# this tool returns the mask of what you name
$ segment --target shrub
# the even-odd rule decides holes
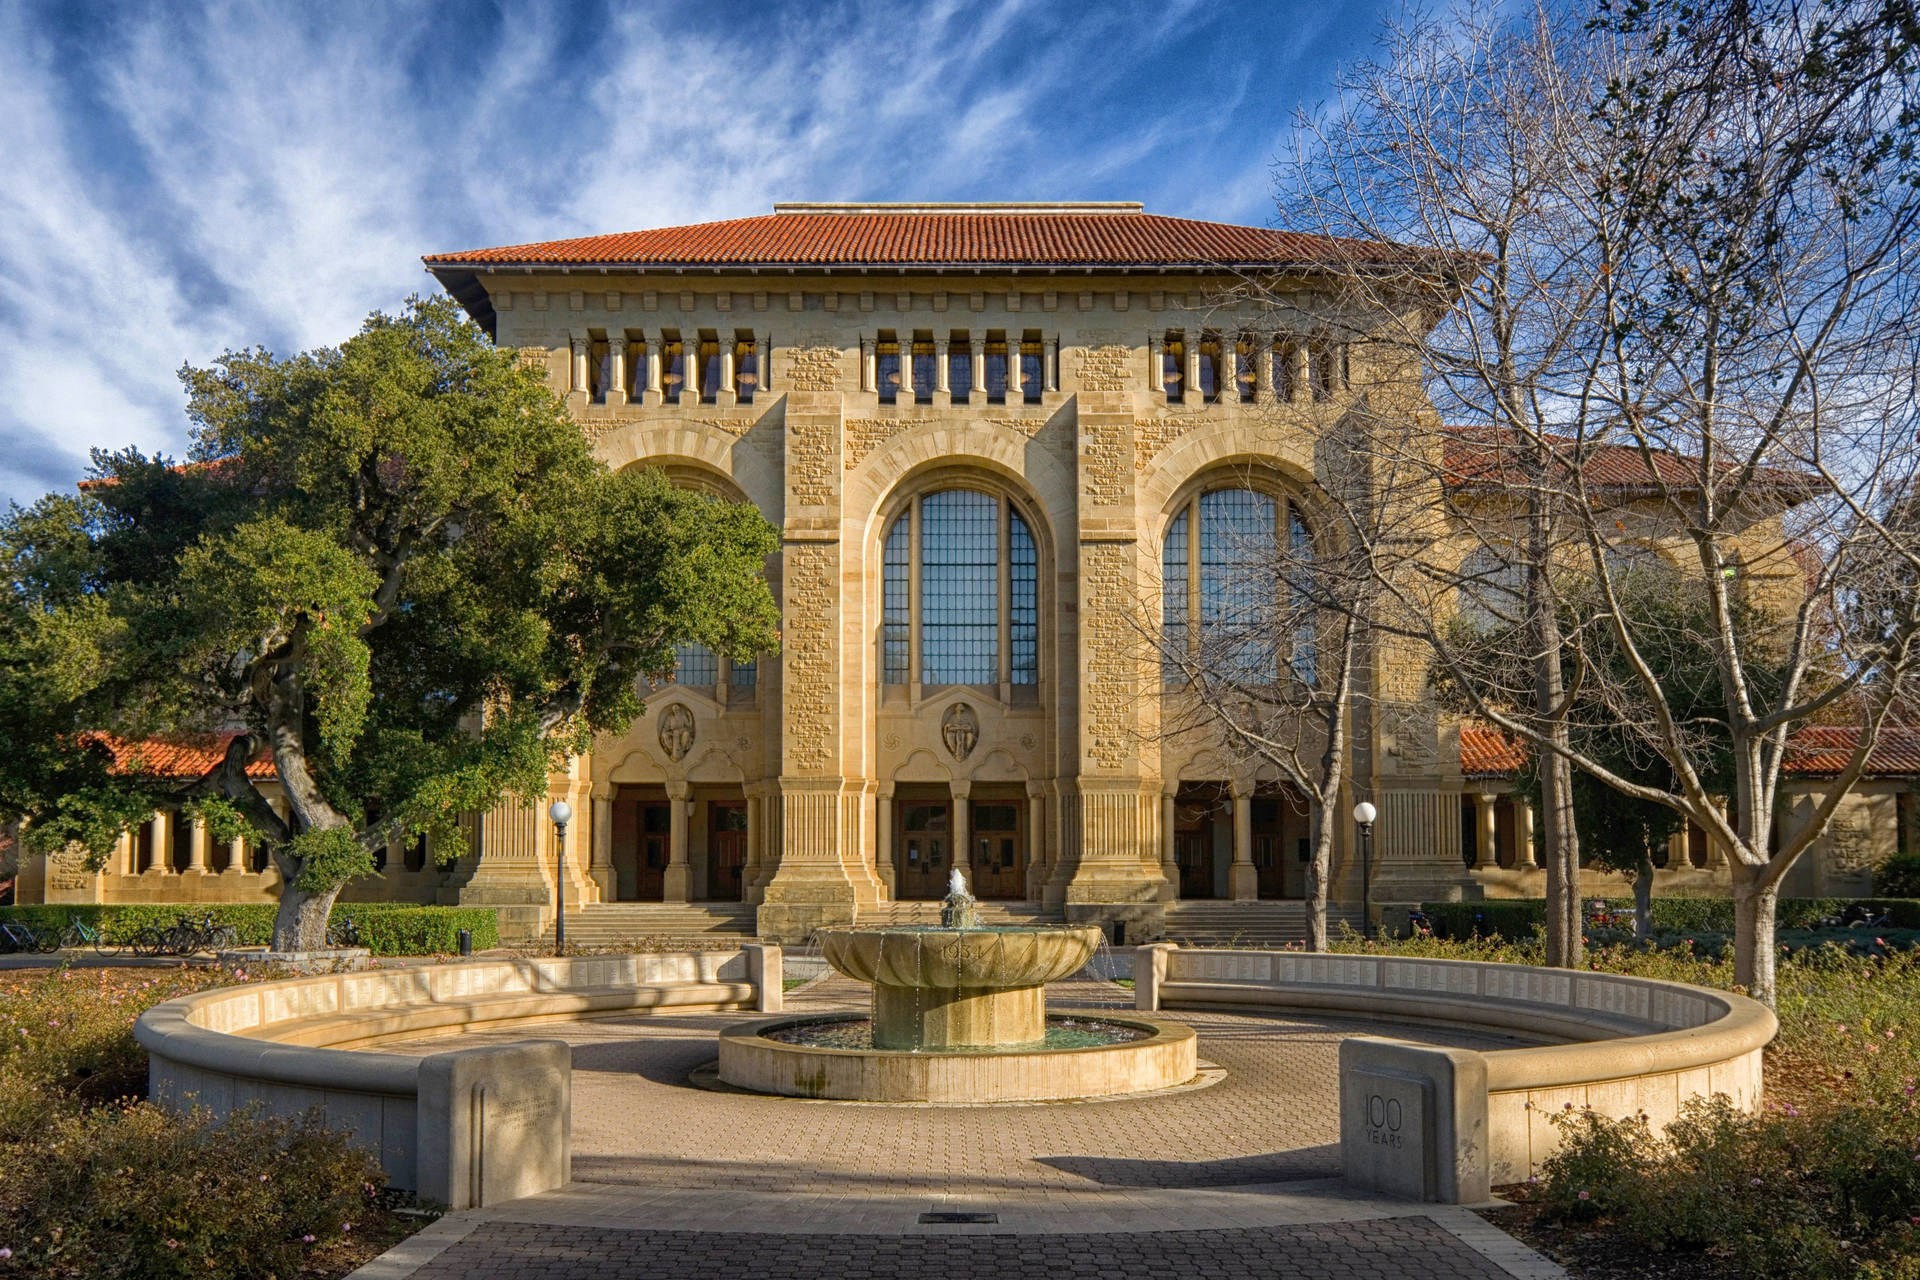
[[[1421,909],[1433,918],[1442,937],[1499,936],[1516,942],[1531,939],[1536,928],[1544,927],[1545,903],[1538,899],[1491,899],[1479,901],[1422,904]],[[1890,928],[1920,930],[1920,898],[1886,897],[1868,899],[1814,898],[1787,898],[1779,900],[1776,923],[1780,930],[1810,929],[1821,919],[1858,904],[1887,916]],[[1735,923],[1733,901],[1719,897],[1665,896],[1652,900],[1652,929],[1677,934],[1733,933]],[[1605,899],[1609,912],[1630,915],[1635,905],[1630,898]]]
[[[272,903],[190,904],[49,904],[0,908],[0,920],[21,920],[34,929],[60,929],[75,916],[102,930],[110,941],[126,943],[144,926],[170,924],[184,916],[196,919],[210,915],[216,923],[234,926],[241,946],[267,945],[278,905]],[[387,902],[361,903],[337,902],[331,918],[353,917],[364,944],[378,955],[454,953],[458,930],[472,929],[476,950],[498,946],[497,913],[491,908],[428,906]]]
[[[218,1122],[201,1112],[182,1117],[145,1102],[61,1115],[31,1141],[0,1145],[0,1234],[13,1256],[0,1263],[0,1274],[237,1280],[298,1275],[306,1256],[364,1221],[384,1181],[369,1153],[350,1147],[347,1135],[323,1129],[315,1115],[295,1122],[243,1111]]]
[[[1892,858],[1879,869],[1875,876],[1875,888],[1879,894],[1892,898],[1911,898],[1920,899],[1920,855],[1904,854]]]

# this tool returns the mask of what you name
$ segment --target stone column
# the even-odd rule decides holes
[[[749,904],[757,903],[764,875],[765,817],[765,802],[757,786],[747,788],[747,859],[742,875],[742,900]]]
[[[1028,841],[1027,873],[1025,879],[1027,901],[1041,902],[1048,870],[1047,859],[1045,790],[1043,783],[1029,782],[1026,789],[1029,800],[1027,821]]]
[[[571,381],[570,392],[585,398],[590,392],[589,362],[590,356],[590,339],[583,334],[571,338]]]
[[[861,392],[875,392],[877,388],[877,339],[863,337],[860,341],[861,357]]]
[[[639,388],[640,394],[635,400],[657,406],[663,403],[662,362],[662,340],[657,333],[644,340],[645,361],[642,373],[644,385]]]
[[[984,362],[985,346],[984,336],[969,336],[970,355],[971,395],[984,397],[986,390],[986,379]]]
[[[956,780],[949,785],[952,803],[952,827],[954,846],[954,866],[962,870],[966,877],[970,892],[974,889],[972,859],[970,821],[970,782],[966,780]]]
[[[934,390],[936,394],[951,394],[949,361],[950,347],[950,339],[937,336],[934,340],[935,362],[935,381]]]
[[[609,377],[605,400],[608,405],[621,405],[627,403],[627,340],[624,334],[618,331],[609,334]]]
[[[228,841],[228,859],[224,874],[231,875],[239,875],[251,873],[248,864],[249,852],[245,839],[237,838]]]
[[[1514,806],[1516,847],[1514,865],[1516,869],[1533,869],[1538,867],[1533,845],[1533,811],[1530,797],[1515,792],[1511,798]]]
[[[171,815],[164,811],[156,811],[151,821],[152,833],[151,841],[152,861],[148,874],[173,875],[171,864]]]
[[[735,341],[727,337],[723,334],[717,339],[720,376],[717,399],[720,404],[734,404],[737,393]]]
[[[189,830],[189,842],[187,874],[204,875],[208,870],[210,846],[210,838],[207,826],[204,820],[196,818],[191,820]]]
[[[117,839],[111,867],[115,874],[128,875],[137,874],[137,844],[130,830],[123,829]]]
[[[1273,351],[1276,336],[1270,331],[1258,331],[1249,335],[1251,369],[1254,379],[1254,402],[1262,404],[1269,403],[1275,398],[1272,377]]]
[[[1176,856],[1177,834],[1177,798],[1175,792],[1169,791],[1163,795],[1161,808],[1162,812],[1161,867],[1165,883],[1160,897],[1166,901],[1177,901],[1179,896],[1179,872]]]
[[[1484,867],[1498,867],[1497,825],[1494,794],[1476,791],[1473,795],[1476,821],[1476,865]]]
[[[1307,344],[1303,341],[1291,341],[1288,346],[1285,354],[1291,373],[1292,403],[1299,404],[1311,403],[1313,389],[1308,385]]]
[[[669,861],[663,877],[663,901],[683,903],[689,901],[690,875],[688,857],[688,823],[692,803],[689,783],[681,781],[668,783],[666,788],[670,799],[670,828]]]
[[[1251,784],[1237,784],[1233,785],[1233,860],[1230,873],[1230,897],[1237,901],[1249,901],[1258,899],[1258,873],[1252,859],[1252,817],[1251,804],[1254,789]]]
[[[1059,341],[1058,337],[1042,341],[1042,384],[1044,392],[1058,392]]]
[[[770,338],[764,333],[757,336],[755,341],[756,361],[756,393],[769,388],[771,383],[770,370]]]
[[[591,850],[590,877],[598,887],[600,902],[610,902],[617,898],[617,876],[611,860],[611,841],[613,821],[611,793],[603,794],[595,793],[591,800]]]
[[[1670,834],[1667,840],[1667,870],[1684,870],[1691,869],[1691,861],[1687,828],[1683,826],[1681,830]]]
[[[1160,333],[1156,332],[1149,337],[1148,354],[1150,368],[1148,384],[1154,393],[1162,395],[1166,391],[1164,361],[1164,338]]]
[[[1006,399],[1008,404],[1015,403],[1024,397],[1024,386],[1021,366],[1022,350],[1022,343],[1019,337],[1011,331],[1007,335],[1006,345],[1008,354]]]
[[[913,361],[912,349],[914,345],[910,333],[897,339],[899,378],[896,399],[898,403],[910,403],[914,400]]]
[[[894,790],[890,783],[883,783],[877,788],[875,818],[875,866],[879,878],[886,887],[889,898],[897,897],[897,881],[893,847]]]
[[[1204,403],[1200,378],[1202,337],[1198,329],[1190,328],[1184,331],[1185,342],[1184,403],[1191,405]]]

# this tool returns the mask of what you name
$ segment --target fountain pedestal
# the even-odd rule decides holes
[[[990,1045],[1016,1045],[1036,1043],[1046,1038],[1044,988],[1039,986],[1009,988],[892,986],[876,983],[873,988],[872,1006],[875,1047],[880,1049],[929,1050]]]

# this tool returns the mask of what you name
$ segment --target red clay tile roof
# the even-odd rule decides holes
[[[1852,727],[1810,726],[1795,731],[1790,738],[1784,772],[1802,775],[1833,775],[1844,769],[1859,739],[1859,729]],[[1908,776],[1920,774],[1920,726],[1884,726],[1869,754],[1866,773],[1873,776]]]
[[[1519,450],[1523,438],[1497,428],[1447,426],[1442,461],[1444,482],[1453,489],[1500,488],[1527,482]],[[1654,453],[1650,462],[1634,446],[1621,444],[1587,445],[1586,480],[1590,486],[1616,492],[1647,492],[1661,485],[1684,491],[1695,487],[1699,460],[1676,452]],[[1810,490],[1814,483],[1809,477],[1781,468],[1763,468],[1756,474],[1759,484],[1790,492]],[[1571,437],[1548,436],[1550,443],[1572,450],[1576,443]],[[1739,469],[1728,463],[1723,472],[1731,479]]]
[[[95,740],[103,742],[114,755],[114,772],[170,779],[189,779],[201,777],[218,764],[236,734],[230,733],[181,735],[132,741],[101,733]],[[247,777],[257,779],[274,779],[277,775],[271,756],[263,754],[247,765]]]
[[[1124,211],[1102,212],[978,212],[789,213],[425,256],[428,268],[486,265],[905,266],[1279,266],[1340,260],[1358,254],[1373,260],[1410,255],[1410,250],[1354,240]]]
[[[1516,773],[1526,764],[1527,756],[1523,746],[1497,729],[1485,725],[1463,724],[1460,731],[1460,769],[1466,777],[1504,777]]]
[[[1783,773],[1802,776],[1834,775],[1844,769],[1858,738],[1858,729],[1850,727],[1807,726],[1792,733]],[[1510,777],[1526,764],[1526,748],[1489,725],[1464,724],[1460,732],[1460,768],[1464,777]],[[1869,756],[1867,771],[1869,776],[1888,777],[1920,775],[1920,726],[1886,726]]]

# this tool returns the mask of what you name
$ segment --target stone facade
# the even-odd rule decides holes
[[[1439,424],[1399,349],[1363,340],[1392,317],[1345,316],[1343,375],[1324,383],[1307,375],[1312,274],[1281,271],[1265,302],[1234,302],[1235,274],[1169,265],[1058,268],[972,262],[964,272],[911,265],[796,266],[741,258],[713,267],[541,264],[450,267],[428,260],[466,307],[563,395],[598,456],[611,467],[659,466],[678,482],[755,505],[782,530],[783,549],[767,570],[783,615],[783,648],[747,673],[725,664],[650,694],[646,716],[552,782],[578,815],[566,846],[568,902],[733,900],[754,906],[762,935],[795,940],[898,898],[927,897],[934,842],[986,892],[1078,920],[1125,920],[1128,939],[1159,936],[1168,904],[1184,898],[1299,897],[1308,817],[1304,802],[1200,734],[1161,734],[1159,663],[1145,637],[1158,623],[1163,543],[1174,515],[1210,489],[1251,486],[1310,506],[1319,489],[1321,437],[1360,404]],[[1459,727],[1436,714],[1414,657],[1382,647],[1367,680],[1380,697],[1354,719],[1354,776],[1340,811],[1365,795],[1380,806],[1371,857],[1373,903],[1538,892],[1524,818],[1500,779],[1462,775]],[[1032,680],[1010,680],[1003,608],[999,681],[942,685],[921,678],[921,607],[908,631],[914,676],[891,684],[882,672],[884,540],[926,495],[957,489],[984,495],[1023,522],[1034,548]],[[550,926],[555,836],[537,809],[510,807],[474,818],[480,853],[449,870],[398,871],[353,893],[500,906],[510,929]],[[1889,849],[1894,784],[1859,799],[1805,870],[1820,891],[1866,885]],[[83,875],[59,868],[44,873],[49,900],[129,900],[157,892],[189,900],[273,895],[269,876]],[[1331,897],[1349,908],[1362,900],[1357,840],[1339,822]],[[1245,397],[1228,358],[1206,391],[1201,339],[1256,350]],[[1025,353],[1006,363],[1004,395],[989,396],[984,374],[996,345]]]

